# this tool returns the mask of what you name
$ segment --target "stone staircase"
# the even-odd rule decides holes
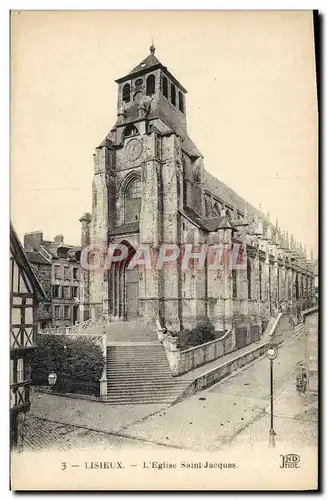
[[[141,343],[135,342],[134,344],[110,346],[107,349],[107,377],[108,381],[107,385],[108,389],[103,401],[112,404],[146,404],[153,403],[172,404],[190,384],[190,380],[180,380],[172,376],[165,353],[164,349],[160,343]]]
[[[140,322],[134,321],[122,321],[118,322],[112,322],[106,325],[104,330],[106,334],[107,338],[107,345],[113,344],[118,345],[125,343],[154,343],[158,344],[157,334],[153,328]]]

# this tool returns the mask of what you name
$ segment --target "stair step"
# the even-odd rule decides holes
[[[141,387],[150,385],[154,387],[158,385],[161,387],[165,386],[174,385],[175,387],[179,385],[186,385],[185,382],[181,381],[169,380],[148,380],[139,382],[139,383],[134,380],[133,382],[126,381],[122,381],[122,382],[116,380],[112,381],[109,380],[108,383],[111,387]]]
[[[150,391],[135,391],[131,392],[127,391],[120,391],[115,392],[111,391],[108,391],[107,395],[119,398],[120,397],[142,397],[150,399],[152,396],[149,392]],[[181,394],[181,389],[173,391],[174,390],[158,391],[153,395],[157,398],[170,395],[173,396],[171,397]]]
[[[133,326],[128,327],[132,329],[130,335],[122,324],[122,338],[117,331],[107,332],[109,342],[114,336],[124,342],[128,339],[144,342],[150,339],[154,340],[154,344],[118,345],[107,345],[107,359],[106,374],[108,379],[107,384],[107,396],[101,400],[109,404],[148,404],[158,403],[172,404],[189,385],[189,381],[175,379],[171,373],[164,349],[158,342],[155,335],[145,334],[141,331],[139,336]]]

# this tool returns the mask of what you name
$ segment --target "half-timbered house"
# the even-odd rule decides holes
[[[10,415],[11,437],[11,446],[20,446],[23,440],[25,413],[30,409],[30,394],[31,372],[30,366],[26,359],[27,353],[36,348],[34,340],[37,328],[36,319],[36,309],[38,301],[47,300],[40,283],[34,273],[16,233],[12,225],[10,225],[10,344]]]

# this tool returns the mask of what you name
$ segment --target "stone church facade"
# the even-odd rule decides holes
[[[109,269],[81,270],[80,319],[119,321],[131,320],[152,321],[158,319],[170,332],[193,327],[201,317],[209,317],[218,331],[225,331],[235,326],[240,345],[258,339],[271,318],[281,312],[288,312],[297,319],[303,309],[311,306],[314,300],[312,268],[301,245],[269,220],[268,216],[249,204],[227,186],[205,171],[202,154],[187,133],[185,89],[155,55],[155,49],[152,45],[149,55],[128,74],[118,79],[117,122],[95,151],[92,193],[92,214],[86,213],[80,219],[82,227],[82,247],[92,246],[125,245],[129,250],[129,258],[115,264]],[[129,269],[129,262],[139,248],[148,245],[156,253],[165,245],[177,245],[185,250],[189,244],[194,250],[206,245],[209,250],[219,242],[225,249],[237,245],[244,250],[240,266],[227,265],[217,269],[206,261],[201,266],[194,260],[187,270],[182,268],[180,259],[170,262],[169,269],[142,266]]]

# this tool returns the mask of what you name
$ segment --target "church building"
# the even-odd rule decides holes
[[[186,109],[186,89],[168,69],[155,57],[155,48],[152,44],[148,56],[127,74],[117,79],[117,122],[95,150],[92,195],[92,213],[81,216],[82,233],[81,242],[83,248],[93,244],[106,248],[110,245],[126,245],[129,257],[108,268],[91,270],[81,268],[80,321],[91,320],[158,322],[170,332],[194,327],[201,318],[208,317],[218,330],[223,332],[235,326],[237,345],[241,346],[259,339],[270,319],[280,312],[289,313],[298,321],[302,310],[312,306],[314,298],[312,266],[306,257],[305,249],[275,223],[271,223],[268,216],[252,206],[230,188],[205,171],[203,155],[188,135]],[[164,246],[177,245],[185,250],[189,244],[194,248],[207,247],[207,252],[218,243],[225,248],[232,248],[236,245],[243,250],[239,265],[211,266],[207,260],[201,265],[195,261],[185,270],[179,258],[171,262],[168,268],[140,266],[130,267],[129,263],[139,248],[148,245],[156,253]]]

